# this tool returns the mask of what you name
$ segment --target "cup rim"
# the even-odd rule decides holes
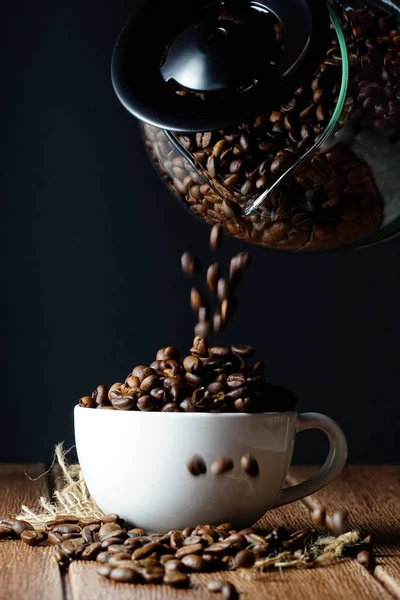
[[[207,412],[173,412],[151,411],[116,410],[113,410],[112,413],[128,414],[137,415],[139,414],[148,416],[149,419],[151,415],[168,415],[170,419],[185,415],[197,418],[208,418],[212,417],[213,419],[230,418],[243,418],[248,417],[255,418],[259,416],[269,416],[273,417],[285,415],[288,416],[298,415],[297,411],[274,411],[270,412],[240,413],[223,412],[219,413]],[[78,404],[74,406],[74,413],[76,409],[81,409],[87,411],[97,411],[97,409],[83,407]],[[110,413],[111,411],[106,410],[98,411],[102,413]]]

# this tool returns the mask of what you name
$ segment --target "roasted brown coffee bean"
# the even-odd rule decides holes
[[[209,581],[207,584],[207,589],[212,593],[217,593],[221,592],[223,586],[225,582],[224,580],[216,580],[212,581]]]
[[[213,461],[213,462],[210,467],[210,471],[213,476],[220,475],[232,469],[234,465],[232,459],[228,457],[221,457]]]
[[[114,567],[109,573],[109,578],[113,580],[113,581],[127,583],[132,583],[136,582],[140,580],[140,576],[135,570],[124,567]]]
[[[232,345],[231,348],[232,352],[240,356],[244,357],[248,357],[253,355],[255,351],[253,347],[244,345]]]
[[[254,456],[250,454],[246,454],[241,457],[240,464],[242,470],[248,475],[252,477],[258,476],[259,472],[259,466],[257,461]]]
[[[20,536],[24,530],[29,530],[33,531],[34,529],[32,525],[26,521],[21,519],[6,519],[8,520],[3,520],[2,523],[7,526],[10,526],[16,535]]]
[[[99,554],[101,550],[101,546],[99,542],[95,542],[88,545],[83,551],[81,557],[82,560],[95,560],[96,558]]]
[[[127,535],[131,538],[135,538],[140,537],[145,535],[145,530],[141,528],[132,528],[127,531]]]
[[[104,405],[108,404],[108,390],[106,386],[101,384],[93,391],[92,396],[95,401],[97,405]]]
[[[371,571],[374,567],[374,562],[375,564],[374,558],[371,552],[367,550],[366,550],[359,552],[357,555],[357,562]]]
[[[193,287],[191,291],[191,295],[190,300],[192,309],[197,313],[200,307],[205,305],[205,301],[200,293],[197,289],[197,288]]]
[[[168,570],[165,574],[163,578],[163,583],[167,585],[171,586],[175,588],[185,588],[189,586],[190,582],[188,575],[178,570]]]
[[[221,592],[224,599],[229,600],[237,600],[239,597],[238,593],[234,585],[230,582],[225,581],[221,589]]]
[[[206,570],[206,566],[201,556],[193,554],[189,554],[182,557],[181,562],[189,571],[194,572],[202,572]]]
[[[15,537],[16,535],[12,527],[8,525],[4,524],[0,524],[0,540]]]
[[[101,542],[112,537],[113,538],[125,537],[125,534],[121,527],[118,523],[111,521],[104,523],[101,527],[98,534]]]
[[[218,297],[221,302],[226,299],[229,299],[231,291],[230,288],[229,281],[223,278],[218,279],[217,288],[217,293]]]
[[[194,256],[191,252],[185,252],[181,258],[181,262],[182,270],[187,274],[191,276],[199,273],[200,269],[200,262],[198,258]]]
[[[96,561],[102,563],[107,563],[111,557],[111,555],[110,553],[106,551],[103,551],[99,553],[96,558]]]
[[[210,249],[215,250],[220,247],[222,238],[223,231],[221,225],[217,224],[214,224],[211,230],[210,237]]]
[[[207,274],[207,284],[210,291],[214,293],[217,291],[217,286],[220,276],[220,267],[218,263],[213,263],[208,267]]]
[[[199,356],[203,356],[207,353],[208,349],[208,344],[206,339],[202,336],[196,336],[193,341],[193,344],[191,349],[190,350],[191,353]]]
[[[84,396],[79,399],[79,405],[86,408],[94,408],[97,406],[96,401],[92,396]]]
[[[145,412],[158,410],[160,407],[160,403],[157,399],[150,395],[144,395],[139,398],[137,402],[137,406],[140,410]]]
[[[158,584],[163,582],[164,572],[164,568],[161,566],[150,566],[141,570],[141,575],[146,582],[152,584]]]
[[[108,578],[110,574],[113,569],[113,567],[107,564],[101,564],[97,569],[97,573],[104,577],[106,577]]]
[[[78,533],[78,535],[81,531],[81,527],[78,525],[68,524],[63,524],[57,525],[52,528],[53,533],[68,534],[73,534]]]
[[[32,530],[23,530],[21,533],[20,537],[22,541],[28,545],[32,546],[36,546],[45,537],[42,535],[37,533],[36,531]]]
[[[183,557],[188,555],[191,554],[201,554],[203,551],[203,544],[199,543],[195,544],[191,544],[186,546],[183,546],[176,551],[176,556],[178,559],[182,559]]]
[[[206,464],[204,460],[201,456],[197,455],[193,455],[187,462],[187,468],[190,473],[194,476],[198,476],[202,474],[205,474],[207,470]]]
[[[334,512],[332,516],[326,518],[326,522],[328,526],[332,531],[335,535],[339,536],[345,532],[345,524],[348,513],[346,510],[339,510]]]
[[[312,513],[312,520],[313,524],[319,527],[325,527],[326,525],[326,510],[325,506],[322,505],[315,508]]]
[[[198,356],[192,355],[186,357],[183,361],[183,366],[186,371],[192,373],[199,373],[202,369],[202,363]]]
[[[140,385],[140,389],[145,392],[149,392],[154,388],[158,386],[159,380],[158,376],[156,375],[150,375],[144,379],[143,380]]]

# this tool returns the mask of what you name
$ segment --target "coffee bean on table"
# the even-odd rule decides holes
[[[220,593],[225,582],[224,580],[212,580],[214,581],[209,581],[207,584],[207,589],[212,593]]]
[[[21,533],[20,537],[22,541],[28,545],[32,546],[36,546],[43,538],[43,536],[34,531],[30,530],[23,530]]]
[[[181,560],[182,564],[191,572],[202,572],[206,570],[204,561],[201,556],[193,554],[188,554],[190,555],[183,556]]]
[[[374,558],[371,552],[367,550],[366,550],[359,552],[357,555],[357,562],[363,566],[370,570],[372,570],[374,566]]]
[[[0,524],[0,540],[15,537],[15,533],[11,526],[7,525]]]
[[[167,585],[171,586],[175,588],[185,588],[189,586],[190,580],[187,574],[177,570],[168,570],[165,574],[163,578],[163,583]]]
[[[240,597],[234,585],[230,582],[225,582],[222,587],[221,590],[222,595],[224,599],[229,600],[236,600]]]
[[[246,454],[241,457],[240,464],[241,468],[246,474],[252,477],[258,476],[259,472],[259,466],[257,461],[254,456],[250,454]]]
[[[336,510],[331,517],[327,517],[326,522],[328,526],[332,531],[336,535],[342,535],[345,531],[345,524],[348,513],[347,510]]]
[[[325,527],[326,525],[326,510],[325,506],[321,505],[320,505],[313,510],[312,515],[312,520],[313,524],[319,527]]]
[[[109,572],[109,576],[113,581],[120,582],[129,583],[133,583],[139,580],[140,578],[139,574],[135,570],[124,567],[115,567]]]
[[[250,550],[244,549],[239,552],[235,557],[235,564],[236,568],[250,568],[254,565],[255,561],[255,557],[254,553]]]
[[[227,472],[233,468],[234,466],[232,459],[228,457],[221,457],[219,458],[218,458],[214,461],[213,462],[210,467],[210,471],[213,476],[220,475]]]
[[[182,270],[187,274],[191,276],[200,272],[200,262],[198,258],[194,256],[191,252],[186,252],[182,254],[181,261]]]

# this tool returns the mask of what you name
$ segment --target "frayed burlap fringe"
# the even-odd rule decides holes
[[[39,499],[39,510],[33,510],[22,504],[21,513],[15,518],[27,520],[39,531],[44,529],[47,521],[61,515],[72,515],[81,519],[101,519],[104,515],[92,499],[82,475],[79,464],[69,464],[66,459],[66,452],[61,442],[55,448],[55,453],[53,463],[58,463],[60,470],[60,474],[57,478],[59,489],[55,490],[51,502],[46,496]],[[344,548],[361,543],[358,531],[352,531],[336,537],[330,536],[321,536],[315,541],[307,546],[307,552],[299,557],[288,551],[257,560],[253,568],[239,570],[242,576],[246,577],[253,570],[263,571],[272,568],[284,569],[289,567],[308,568],[326,565],[336,561],[342,557]]]
[[[264,571],[271,567],[280,568],[294,567],[307,568],[326,565],[336,561],[341,558],[344,548],[359,543],[360,539],[359,533],[355,531],[351,531],[337,537],[329,536],[321,536],[313,543],[308,548],[308,553],[294,559],[294,555],[289,551],[257,560],[254,566],[257,570]]]
[[[79,464],[68,464],[66,457],[67,452],[64,450],[63,443],[58,443],[55,448],[55,453],[53,463],[58,463],[60,470],[60,474],[57,478],[57,485],[58,489],[54,491],[52,501],[45,497],[40,497],[39,502],[40,509],[33,510],[22,504],[21,513],[15,518],[28,520],[37,530],[43,530],[46,522],[60,515],[73,515],[81,519],[99,519],[105,514],[100,510],[91,497],[85,482],[82,476]]]

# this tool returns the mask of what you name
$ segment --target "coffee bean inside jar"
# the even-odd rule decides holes
[[[391,189],[394,196],[400,182],[391,182],[395,147],[400,139],[400,96],[399,91],[400,23],[382,11],[362,10],[347,12],[347,23],[332,20],[330,33],[326,38],[325,56],[310,79],[304,81],[282,102],[254,119],[232,127],[203,132],[178,134],[176,138],[187,154],[180,152],[163,130],[144,124],[143,130],[147,148],[166,182],[191,211],[210,225],[222,227],[229,234],[251,244],[288,251],[317,251],[355,244],[367,239],[400,215],[400,203],[390,199],[387,190]],[[174,86],[181,97],[193,96],[193,92]],[[198,93],[198,101],[208,103],[210,94]],[[278,43],[282,43],[282,30],[277,22],[276,33]],[[376,157],[371,157],[371,139],[376,145]],[[376,161],[382,153],[385,157],[377,167]],[[383,171],[385,181],[380,179]]]

